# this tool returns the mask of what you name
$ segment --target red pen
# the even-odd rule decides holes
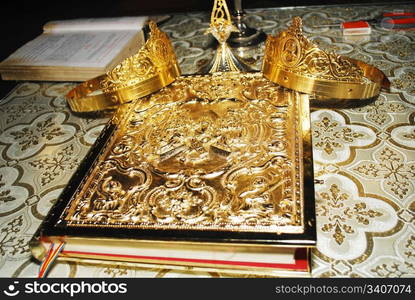
[[[390,29],[405,29],[409,30],[411,29],[415,29],[415,12],[402,12],[399,11],[395,12],[387,12],[383,13],[380,17],[372,19],[360,20],[340,23],[323,25],[314,26],[315,28],[328,27],[336,27],[342,25],[341,27],[348,26],[351,24],[361,22],[366,22],[369,24],[376,24],[383,28]]]

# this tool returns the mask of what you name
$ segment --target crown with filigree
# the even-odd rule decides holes
[[[387,80],[385,76],[381,71],[374,67],[359,61],[333,53],[329,53],[321,49],[303,35],[302,26],[302,21],[300,17],[294,17],[291,26],[285,31],[280,32],[277,36],[268,36],[266,43],[262,71],[265,77],[285,87],[306,93],[314,94],[323,97],[345,99],[363,99],[375,97],[379,94],[381,86],[385,84]]]
[[[180,70],[178,65],[173,47],[166,33],[160,31],[155,23],[151,21],[149,24],[150,30],[150,35],[144,46],[139,50],[137,54],[127,58],[105,74],[85,82],[79,85],[69,92],[66,97],[70,106],[73,111],[79,112],[100,110],[114,107],[116,105],[140,98],[158,90],[174,81],[180,74]]]

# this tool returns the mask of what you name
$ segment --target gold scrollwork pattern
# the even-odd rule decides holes
[[[167,69],[171,65],[176,62],[176,56],[172,45],[166,33],[160,31],[154,22],[150,22],[149,24],[151,32],[150,38],[137,54],[127,58],[111,70],[106,73],[107,76],[100,82],[101,87],[103,91],[108,93],[113,92],[122,88],[133,86],[138,83],[151,78],[160,73],[162,69]]]
[[[362,70],[348,59],[337,54],[325,52],[305,37],[302,32],[302,21],[300,17],[294,17],[291,25],[287,31],[280,33],[278,37],[274,38],[270,37],[267,39],[266,46],[268,50],[264,58],[267,64],[281,68],[290,72],[313,78],[342,81],[351,82],[363,82],[364,78]]]
[[[65,218],[71,226],[130,226],[142,228],[164,228],[210,230],[233,230],[277,232],[291,226],[291,230],[302,230],[299,160],[302,152],[301,133],[296,121],[296,94],[271,83],[259,74],[243,75],[236,73],[222,75],[185,77],[143,103],[131,106],[129,115],[117,133],[102,160],[92,173],[90,182],[77,194]]]

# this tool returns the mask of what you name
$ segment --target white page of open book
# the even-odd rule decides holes
[[[47,22],[43,27],[44,32],[49,33],[69,32],[92,31],[105,31],[128,30],[141,30],[145,22],[149,18],[146,16],[142,16],[138,17],[130,17],[108,18],[84,19],[63,20],[53,21]]]
[[[51,66],[74,67],[105,67],[119,52],[122,47],[136,35],[138,30],[133,31],[90,31],[78,33],[70,33],[60,34],[54,33],[41,35],[26,44],[6,59],[8,65],[25,66]]]

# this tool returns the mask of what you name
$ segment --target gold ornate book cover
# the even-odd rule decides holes
[[[171,257],[169,263],[207,266],[274,268],[279,260],[282,270],[287,255],[296,256],[298,247],[310,247],[315,245],[314,191],[308,95],[286,89],[271,82],[258,73],[230,73],[195,76],[183,76],[167,87],[152,95],[121,107],[106,127],[88,155],[33,239],[33,252],[51,241],[63,241],[67,243],[61,256],[158,262],[160,257]],[[230,264],[228,258],[222,253],[242,254]],[[110,257],[111,250],[119,255]],[[215,252],[214,258],[205,256]],[[107,247],[107,257],[102,255]],[[152,255],[145,254],[150,248]]]

